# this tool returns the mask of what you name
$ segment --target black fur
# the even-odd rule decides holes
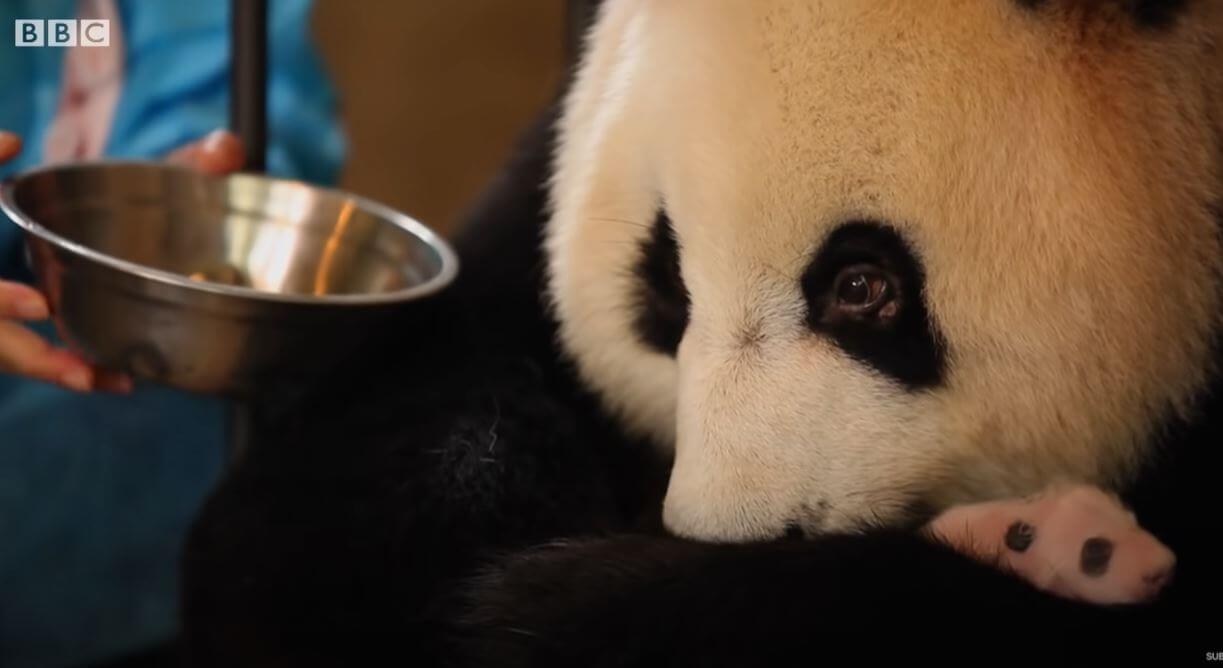
[[[1190,0],[1115,0],[1111,4],[1121,5],[1140,27],[1153,29],[1165,29],[1174,26],[1176,20],[1190,4]],[[1025,9],[1036,10],[1052,5],[1073,5],[1106,4],[1110,0],[1014,0]]]
[[[945,356],[942,343],[931,322],[924,301],[924,273],[920,263],[902,237],[893,228],[874,222],[857,221],[843,225],[832,232],[815,255],[801,279],[802,290],[808,305],[808,325],[815,332],[828,336],[850,355],[911,388],[929,387],[941,381]],[[894,287],[899,308],[897,315],[886,321],[874,319],[830,318],[826,315],[830,304],[835,298],[835,280],[840,269],[861,263],[868,263],[881,267],[897,279]]]
[[[583,42],[595,20],[601,0],[566,0],[566,23],[565,46],[567,61],[572,64],[578,62]]]
[[[680,272],[679,251],[672,223],[666,213],[660,211],[652,226],[650,236],[642,245],[641,255],[635,267],[637,279],[634,327],[642,342],[659,351],[674,356],[687,326],[689,317],[689,296]]]

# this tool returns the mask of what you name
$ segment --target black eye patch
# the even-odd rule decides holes
[[[857,221],[843,225],[832,232],[817,252],[801,278],[801,287],[808,307],[807,324],[812,331],[828,337],[849,355],[912,389],[937,385],[942,378],[945,355],[941,339],[934,330],[924,303],[924,273],[920,263],[903,238],[892,227],[869,221]],[[874,267],[887,277],[893,302],[879,314],[850,317],[836,307],[838,296],[838,278],[844,270],[854,271],[858,267]]]
[[[634,267],[636,279],[634,329],[640,341],[660,352],[675,356],[689,319],[689,295],[680,273],[679,250],[672,224],[665,212],[659,211],[652,226],[650,234],[642,243],[639,257]]]

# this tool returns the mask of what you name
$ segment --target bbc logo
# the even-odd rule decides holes
[[[15,29],[15,46],[20,47],[72,47],[76,46],[91,47],[106,47],[110,45],[110,21],[106,19],[77,19],[59,20],[19,19],[14,21]]]

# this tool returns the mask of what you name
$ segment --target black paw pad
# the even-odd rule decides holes
[[[1080,565],[1081,571],[1086,575],[1094,577],[1100,576],[1107,572],[1113,551],[1113,544],[1110,540],[1100,537],[1093,537],[1085,541],[1081,550]]]
[[[1033,541],[1035,536],[1035,528],[1031,525],[1021,520],[1018,520],[1010,525],[1005,535],[1005,545],[1011,550],[1017,552],[1023,552],[1027,550]]]

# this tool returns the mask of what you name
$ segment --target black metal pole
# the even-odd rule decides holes
[[[267,83],[267,0],[231,0],[230,91],[230,129],[242,142],[246,156],[245,171],[262,172],[266,167],[266,144],[267,128],[266,107]],[[231,398],[229,413],[229,457],[231,466],[236,464],[250,447],[253,437],[256,407],[253,395]]]
[[[246,153],[245,170],[261,172],[265,169],[266,151],[267,35],[267,0],[231,0],[230,128],[241,139]]]

